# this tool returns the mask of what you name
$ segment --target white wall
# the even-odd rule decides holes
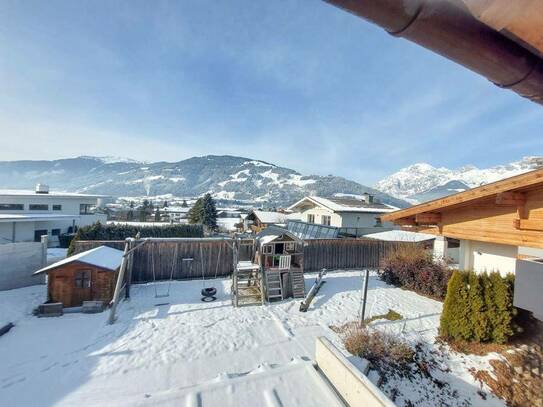
[[[331,222],[330,226],[338,227],[359,228],[375,227],[377,221],[376,218],[381,214],[358,212],[348,212],[334,213],[333,211],[319,207],[304,210],[302,213],[301,221],[308,222],[308,215],[314,215],[316,225],[317,224],[322,224],[322,216],[324,215],[331,216]],[[389,222],[384,222],[383,227],[394,228],[393,224]]]
[[[45,283],[45,275],[33,276],[33,273],[46,265],[47,254],[46,243],[33,243],[22,243],[0,244],[0,290],[8,290],[33,285]]]
[[[331,216],[331,221],[330,226],[341,227],[342,220],[340,216],[332,211],[318,207],[308,209],[302,212],[302,216],[301,220],[304,222],[308,222],[309,215],[314,215],[314,223],[318,224],[322,224],[322,215]]]
[[[473,270],[477,272],[486,272],[498,271],[503,275],[510,273],[514,273],[516,269],[516,262],[518,255],[518,247],[514,246],[491,243],[468,240],[460,240],[460,268],[466,270]]]

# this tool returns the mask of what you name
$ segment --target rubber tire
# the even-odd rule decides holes
[[[217,298],[214,296],[205,296],[201,298],[201,301],[204,302],[212,302],[216,300]]]
[[[209,288],[203,288],[201,291],[201,295],[204,297],[211,297],[215,296],[217,292],[216,288],[212,287],[207,287]]]

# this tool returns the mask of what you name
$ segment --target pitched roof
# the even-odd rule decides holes
[[[108,270],[115,271],[120,266],[124,252],[116,249],[105,246],[99,246],[99,247],[71,256],[50,265],[35,272],[34,274],[38,274],[52,270],[66,264],[74,262],[79,262],[102,268]]]
[[[286,219],[286,215],[283,213],[269,211],[253,210],[249,215],[253,214],[263,223],[268,224],[285,223]]]
[[[539,169],[534,171],[529,172],[492,183],[442,198],[423,203],[406,209],[400,210],[381,216],[381,219],[385,221],[392,221],[413,216],[422,213],[427,212],[438,211],[442,209],[472,202],[481,199],[487,198],[500,193],[514,191],[521,191],[543,185],[543,169]]]
[[[318,206],[323,206],[335,212],[356,212],[379,213],[385,213],[393,211],[397,208],[382,203],[372,202],[366,202],[361,199],[359,199],[352,197],[329,197],[325,198],[316,196],[309,196],[303,198],[288,208],[290,210],[296,210],[297,207],[305,201],[309,201]]]

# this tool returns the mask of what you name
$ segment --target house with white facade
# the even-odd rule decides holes
[[[435,257],[449,258],[449,242],[459,241],[459,269],[486,272],[498,271],[502,274],[515,273],[515,305],[531,311],[543,320],[543,302],[541,295],[543,288],[543,168],[530,172],[388,214],[382,216],[383,221],[392,222],[407,229],[435,235],[434,250]]]
[[[378,202],[371,194],[365,194],[359,197],[351,196],[339,196],[329,197],[309,196],[305,197],[289,207],[289,211],[300,213],[301,221],[306,223],[319,224],[327,226],[333,226],[339,228],[360,229],[380,227],[386,227],[390,228],[394,225],[389,222],[382,223],[380,219],[381,215],[397,210],[397,208]]]
[[[104,214],[97,213],[98,201],[103,196],[49,191],[49,186],[38,184],[35,190],[0,190],[0,243],[30,242],[34,241],[39,242],[42,235],[48,235],[50,240],[53,244],[58,243],[58,236],[74,231],[75,227],[85,226],[100,221],[105,223],[108,217]]]

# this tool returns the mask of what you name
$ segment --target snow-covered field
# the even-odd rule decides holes
[[[8,406],[91,405],[275,406],[339,405],[332,392],[322,386],[310,364],[314,356],[315,337],[325,335],[342,349],[340,339],[329,327],[355,320],[359,315],[361,277],[360,272],[331,272],[307,314],[298,312],[299,301],[290,300],[265,306],[231,307],[229,278],[212,281],[218,292],[218,301],[201,303],[199,292],[203,284],[199,281],[172,282],[169,298],[155,298],[155,285],[134,285],[131,300],[120,305],[117,323],[107,326],[107,314],[67,314],[59,318],[36,318],[31,315],[31,309],[45,299],[45,286],[39,286],[0,292],[0,321],[11,320],[17,326],[0,338],[0,404]],[[375,326],[400,334],[410,340],[423,341],[433,346],[442,307],[441,303],[387,285],[372,275],[369,290],[369,315],[382,314],[393,308],[405,317],[400,321],[375,320]],[[485,401],[476,393],[479,388],[469,374],[469,367],[483,368],[487,367],[487,358],[463,357],[451,354],[447,361],[451,371],[445,378],[462,398],[470,399],[473,405],[504,405],[491,396]],[[168,283],[157,284],[158,293],[165,293]],[[315,276],[308,273],[305,284],[309,288]]]

